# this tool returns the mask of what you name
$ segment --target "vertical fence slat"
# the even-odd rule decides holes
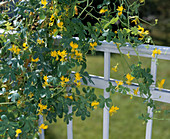
[[[68,125],[67,123],[67,139],[73,139],[73,120],[70,120]],[[72,94],[68,92],[71,90],[71,87],[67,87],[66,89],[68,93],[68,97],[69,96],[71,95]],[[72,112],[72,106],[68,106],[69,111],[67,112],[70,113]]]
[[[152,92],[152,88],[155,87],[156,81],[157,67],[157,59],[153,58],[152,57],[151,64],[151,73],[153,77],[153,81],[154,81],[152,85],[151,86],[151,90]],[[146,134],[145,139],[151,139],[152,137],[152,126],[153,120],[151,119],[152,120],[148,120],[146,127]],[[149,117],[152,118],[153,118],[153,108],[152,108],[148,106],[147,110],[148,108]]]
[[[109,139],[109,108],[105,105],[104,109],[103,110],[103,139]],[[110,76],[110,53],[108,52],[104,52],[104,80],[109,80]],[[107,93],[105,89],[104,91],[104,98],[106,98],[110,97],[110,93],[108,91]]]
[[[43,115],[39,115],[39,119],[38,121],[39,127],[42,123],[43,125]],[[44,129],[41,129],[41,134],[39,134],[39,138],[41,139],[45,139],[44,133]]]

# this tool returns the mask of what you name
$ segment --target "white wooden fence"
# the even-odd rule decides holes
[[[153,75],[153,79],[154,81],[151,87],[151,92],[152,96],[151,97],[153,100],[168,103],[170,103],[170,90],[165,89],[159,90],[159,89],[155,87],[156,82],[157,66],[157,59],[153,58],[152,57],[152,51],[156,48],[161,50],[161,55],[156,56],[159,59],[170,60],[170,47],[149,45],[149,46],[143,44],[143,45],[138,46],[137,51],[138,51],[140,56],[147,57],[151,58],[151,74]],[[105,89],[109,86],[109,82],[112,82],[113,85],[116,85],[115,81],[117,80],[115,79],[111,79],[110,76],[110,54],[113,53],[119,53],[115,44],[114,46],[113,43],[114,42],[108,43],[104,41],[103,43],[102,41],[102,45],[96,47],[96,51],[100,51],[104,52],[104,77],[92,75],[90,75],[92,80],[95,84],[88,82],[88,86],[99,88],[104,90],[104,97],[107,98],[111,95],[107,92],[106,91]],[[109,111],[106,105],[103,111],[103,139],[109,139]],[[151,139],[152,135],[152,124],[153,120],[149,120],[146,126],[146,132],[145,139]],[[121,47],[121,52],[125,54],[129,53],[131,55],[135,55],[136,57],[136,53],[133,48],[127,45],[126,47]],[[72,122],[71,120],[67,126],[67,139],[73,139],[73,129]],[[128,86],[131,90],[136,89],[139,85],[135,83],[132,83],[132,84]],[[150,117],[152,118],[153,116],[153,109],[149,107],[148,108],[148,112]],[[44,139],[44,135],[40,135],[40,139]],[[72,108],[73,107],[69,107],[69,112],[71,112]],[[138,91],[138,95],[134,96],[141,97]],[[43,123],[42,119],[41,118],[41,123]],[[133,94],[132,91],[131,94]]]

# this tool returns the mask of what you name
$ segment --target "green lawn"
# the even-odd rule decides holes
[[[120,94],[111,95],[114,104],[120,108],[118,112],[111,117],[110,118],[110,139],[145,139],[145,129],[146,125],[142,122],[144,121],[138,119],[138,116],[145,112],[147,110],[142,98],[137,98],[135,97],[131,100],[129,96]],[[82,122],[80,118],[74,117],[73,124],[73,129],[74,139],[102,139],[102,109],[98,109],[91,112],[91,117]],[[58,119],[57,123],[50,124],[48,129],[45,131],[46,139],[66,139],[67,133],[66,125],[63,121],[63,119]],[[154,120],[153,125],[153,139],[170,139],[170,120],[162,121],[158,120]],[[100,56],[88,56],[87,61],[88,65],[86,70],[91,74],[103,76],[104,67],[103,56],[99,55]],[[168,64],[170,64],[170,61],[159,60],[158,71],[157,77],[158,81],[164,78],[167,79],[165,83],[164,88],[170,88],[169,83],[170,85],[170,72]],[[127,69],[127,67],[124,63],[121,64],[119,55],[112,55],[111,60],[111,67],[116,65],[117,61],[119,64],[119,70],[116,74],[111,70],[111,78],[121,79],[123,74],[123,68]],[[151,59],[147,58],[142,58],[141,61],[145,64],[144,67],[150,66]],[[162,111],[160,114],[154,114],[154,117],[161,118],[165,117],[170,119],[170,115],[164,115]],[[170,109],[170,104],[160,103],[157,102],[162,109]],[[127,59],[131,64],[136,62],[136,57],[131,57],[131,59]],[[96,94],[103,94],[103,90],[100,89],[96,89]]]

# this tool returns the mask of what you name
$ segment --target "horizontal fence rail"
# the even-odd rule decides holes
[[[90,74],[91,79],[93,82],[94,83],[89,82],[87,78],[87,85],[87,86],[91,86],[92,87],[101,89],[105,89],[109,86],[109,82],[111,82],[113,86],[116,86],[117,85],[115,81],[119,81],[115,79],[104,80],[104,77],[100,76],[98,76]],[[153,88],[152,92],[151,90],[152,95],[151,97],[153,100],[167,103],[170,103],[170,90],[166,89],[162,89],[160,90],[157,88]],[[133,83],[130,85],[121,85],[124,86],[128,87],[132,90],[131,94],[129,93],[127,93],[128,95],[133,95],[133,89],[135,89],[136,90],[138,86],[138,84],[137,83]],[[138,94],[133,96],[140,97],[146,98],[146,96],[140,96],[140,92],[138,90]],[[81,81],[82,83],[82,85],[86,85],[86,84],[83,83],[83,81]],[[73,76],[75,72],[72,72],[72,74]]]

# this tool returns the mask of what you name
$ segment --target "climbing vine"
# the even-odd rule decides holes
[[[90,109],[95,110],[97,107],[104,108],[105,104],[108,106],[110,115],[119,110],[118,106],[113,106],[114,102],[109,98],[106,99],[102,96],[97,97],[93,88],[87,87],[83,87],[82,92],[80,89],[81,83],[87,84],[87,81],[93,83],[86,69],[86,54],[89,52],[95,52],[95,46],[100,45],[100,41],[115,42],[123,60],[127,62],[124,57],[126,56],[120,51],[120,47],[126,47],[127,43],[137,52],[139,63],[136,65],[129,65],[130,72],[125,75],[121,81],[116,81],[117,86],[110,85],[106,90],[113,93],[118,92],[126,93],[131,90],[127,87],[122,86],[125,84],[130,85],[134,80],[140,85],[134,92],[135,96],[139,90],[141,95],[147,96],[147,102],[149,107],[155,107],[151,98],[150,87],[153,82],[149,69],[142,68],[142,64],[136,48],[141,44],[153,44],[152,38],[149,35],[149,31],[145,29],[142,24],[144,20],[140,18],[138,8],[144,4],[144,0],[135,0],[132,4],[127,0],[115,0],[117,1],[105,0],[95,8],[93,5],[93,0],[53,0],[49,1],[45,0],[20,0],[19,2],[9,1],[5,6],[1,5],[0,26],[4,30],[0,37],[0,56],[1,54],[0,64],[0,137],[4,138],[21,136],[23,138],[31,138],[37,134],[41,133],[41,129],[46,129],[49,127],[44,124],[38,126],[38,115],[43,115],[46,120],[50,122],[57,122],[57,118],[63,118],[67,124],[73,115],[80,116],[83,121],[90,116]],[[82,21],[89,17],[96,21],[94,24],[87,22],[87,24]],[[154,58],[162,52],[156,49],[152,52]],[[158,88],[162,88],[165,80],[161,80]],[[112,68],[115,73],[120,65],[118,64]],[[68,106],[73,106],[72,113],[68,113]],[[11,13],[9,10],[11,5],[15,8]],[[72,72],[73,69],[77,69],[75,73]],[[130,58],[129,52],[127,55]]]

